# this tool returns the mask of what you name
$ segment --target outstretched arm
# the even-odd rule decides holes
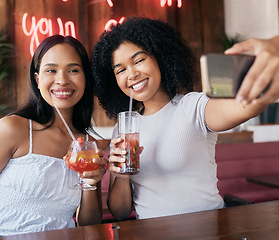
[[[222,131],[228,130],[260,114],[264,110],[268,103],[253,102],[245,106],[240,103],[234,99],[210,99],[207,104],[205,110],[205,119],[208,127],[212,130],[217,132]]]
[[[225,52],[227,54],[253,53],[256,57],[254,63],[245,77],[235,99],[210,99],[205,110],[205,116],[206,122],[209,128],[215,131],[222,131],[230,129],[248,120],[249,119],[258,115],[270,104],[274,103],[279,97],[279,36],[277,36],[266,40],[256,39],[250,39],[236,44]]]

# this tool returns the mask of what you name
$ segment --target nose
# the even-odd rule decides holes
[[[136,80],[138,77],[140,73],[135,68],[131,67],[127,70],[129,71],[128,78],[128,80]]]
[[[67,85],[69,81],[67,75],[64,71],[58,71],[55,77],[55,83],[56,83],[60,85]]]

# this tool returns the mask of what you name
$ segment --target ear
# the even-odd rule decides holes
[[[38,87],[39,90],[39,75],[36,71],[34,74],[34,77],[37,83]]]

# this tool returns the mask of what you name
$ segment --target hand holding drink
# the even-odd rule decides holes
[[[124,141],[118,144],[118,147],[122,149],[126,150],[126,154],[121,156],[123,157],[121,158],[125,158],[125,162],[120,162],[116,165],[121,168],[120,173],[131,174],[135,174],[139,172],[139,155],[141,151],[140,147],[139,134],[139,120],[140,116],[137,112],[133,111],[128,111],[126,112],[120,112],[118,115],[118,125],[119,137],[121,137]]]
[[[58,108],[54,105],[55,108],[60,117],[69,133],[73,141],[72,142],[65,157],[66,164],[68,168],[72,170],[80,173],[80,175],[88,171],[93,171],[102,168],[97,174],[98,175],[91,174],[90,178],[96,183],[100,181],[105,172],[104,165],[105,167],[106,162],[103,158],[103,153],[102,156],[99,156],[99,152],[97,145],[95,141],[90,141],[79,138],[76,140],[72,132],[69,127]],[[94,190],[98,188],[96,186],[92,186],[86,183],[81,179],[79,183],[72,187],[79,190]],[[93,159],[99,158],[99,163],[95,163]]]
[[[78,172],[81,174],[86,171],[91,171],[99,169],[101,165],[94,162],[94,158],[99,158],[97,145],[95,141],[73,141],[69,148],[68,152],[65,158],[66,163],[67,167],[74,171]],[[73,187],[82,190],[95,190],[97,186],[92,186],[88,184],[87,184],[81,180],[78,184]]]

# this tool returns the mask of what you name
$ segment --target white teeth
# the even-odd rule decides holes
[[[65,92],[67,91],[60,91],[56,92],[53,92],[57,95],[66,96],[66,95],[70,95],[73,93],[71,91]]]
[[[146,81],[143,81],[139,83],[132,86],[132,88],[136,90],[143,86],[146,82],[148,80],[144,80]]]

